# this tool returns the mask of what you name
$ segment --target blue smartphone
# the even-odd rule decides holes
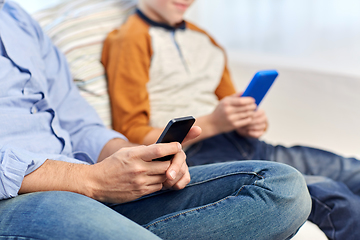
[[[277,77],[279,73],[275,70],[264,70],[256,73],[244,92],[241,96],[244,97],[246,96],[253,97],[255,100],[256,105],[258,106],[270,88]]]
[[[167,125],[159,138],[156,143],[162,143],[177,142],[182,143],[182,142],[193,125],[196,119],[192,116],[186,116],[188,117],[175,118],[169,121]],[[169,156],[160,157],[162,158],[153,159],[153,161],[168,161],[172,159],[174,155],[167,155]]]

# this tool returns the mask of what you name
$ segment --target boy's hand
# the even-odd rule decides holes
[[[253,118],[256,107],[255,100],[250,97],[239,97],[239,94],[235,94],[230,96],[229,96],[222,99],[214,111],[211,115],[211,121],[214,127],[216,127],[218,131],[218,134],[235,130],[246,126],[250,124]]]
[[[266,132],[268,126],[268,122],[267,117],[265,113],[262,109],[258,109],[255,113],[250,124],[246,126],[237,129],[238,134],[245,137],[259,138],[260,137]]]
[[[196,138],[201,134],[202,130],[199,126],[195,126],[191,127],[191,128],[188,133],[184,139],[182,143],[183,144]]]

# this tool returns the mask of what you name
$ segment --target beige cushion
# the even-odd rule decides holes
[[[108,33],[122,24],[129,14],[134,12],[136,1],[132,0],[70,0],[55,6],[36,13],[33,16],[40,24],[47,35],[51,38],[53,42],[65,55],[68,61],[74,80],[79,88],[82,95],[96,110],[107,127],[111,128],[111,115],[105,75],[103,67],[100,61],[101,58],[102,44]]]

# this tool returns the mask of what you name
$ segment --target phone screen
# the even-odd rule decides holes
[[[195,121],[195,118],[192,116],[186,116],[188,117],[177,118],[170,120],[166,127],[159,138],[156,143],[164,143],[177,142],[182,143],[182,142],[191,128]],[[154,159],[154,161],[167,161],[172,159],[173,155],[169,155],[161,158]]]

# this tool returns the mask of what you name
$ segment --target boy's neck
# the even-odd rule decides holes
[[[139,8],[137,8],[136,13],[139,16],[150,25],[164,28],[168,30],[183,29],[187,28],[186,27],[186,25],[185,21],[183,21],[179,23],[172,26],[166,23],[159,21],[161,22],[155,21],[155,20],[151,18]]]
[[[158,23],[165,24],[171,26],[176,25],[168,22],[160,15],[150,7],[145,4],[141,1],[139,1],[138,5],[138,9],[147,17],[151,20]]]

